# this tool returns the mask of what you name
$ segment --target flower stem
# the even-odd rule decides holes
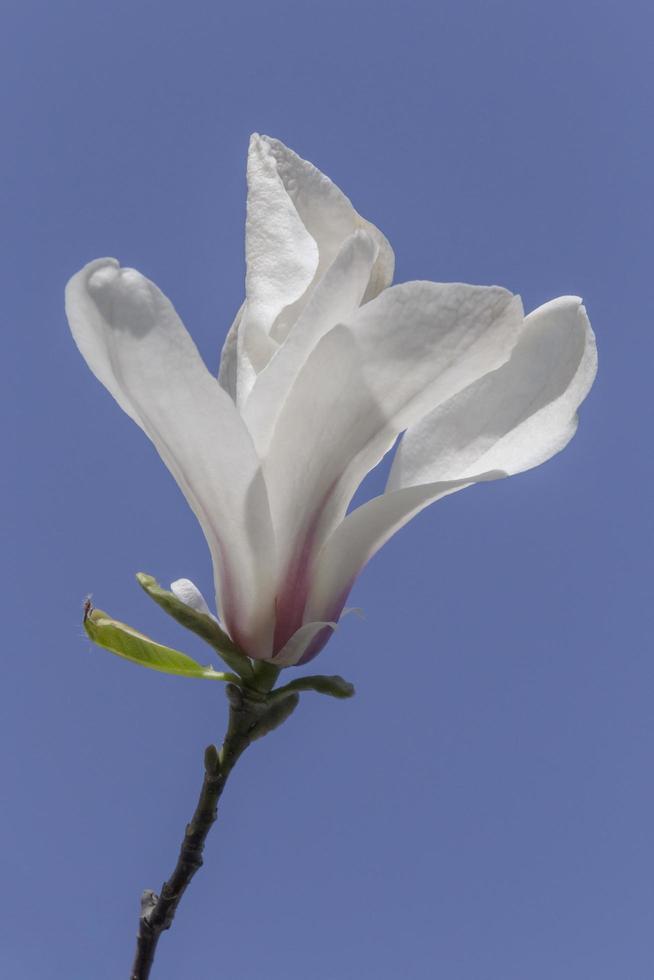
[[[165,882],[159,896],[150,890],[143,891],[135,956],[129,980],[145,980],[149,977],[160,935],[171,926],[180,901],[191,880],[203,863],[203,852],[207,836],[217,817],[217,805],[231,771],[240,756],[252,742],[281,724],[292,712],[298,703],[299,695],[295,693],[281,701],[268,702],[265,696],[230,683],[226,689],[229,705],[229,718],[227,731],[220,753],[213,744],[205,752],[205,776],[196,809],[186,829],[175,868],[169,879]]]

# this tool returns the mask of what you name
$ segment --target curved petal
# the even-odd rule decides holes
[[[313,279],[319,262],[318,247],[303,223],[278,173],[276,161],[267,143],[255,133],[250,140],[247,168],[248,189],[246,229],[246,305],[237,332],[237,368],[236,395],[239,406],[245,402],[257,375],[277,349],[277,342],[271,335],[272,326],[282,310],[300,298]]]
[[[430,410],[506,359],[523,321],[519,299],[499,288],[427,283],[411,283],[391,288],[360,309],[348,325],[338,325],[322,338],[301,369],[282,409],[264,464],[278,549],[281,590],[277,597],[277,631],[275,649],[300,625],[309,582],[308,570],[314,557],[329,531],[341,521],[357,485],[392,446],[398,434]]]
[[[204,597],[201,592],[191,580],[185,578],[181,578],[171,583],[170,589],[175,596],[194,610],[210,617],[217,622],[217,619],[210,609]]]
[[[221,353],[218,376],[219,385],[231,396],[232,400],[236,402],[237,394],[238,360],[238,337],[240,325],[246,306],[245,301],[239,309],[226,336]]]
[[[205,368],[196,348],[168,299],[149,281],[133,269],[121,269],[116,259],[104,259],[92,262],[70,280],[66,292],[66,309],[73,336],[90,368],[128,414],[148,434],[198,518],[211,549],[224,620],[234,639],[252,656],[266,656],[269,651],[272,610],[272,584],[270,569],[275,560],[274,542],[264,481],[252,442],[231,398]]]
[[[590,389],[596,372],[597,358],[593,333],[579,298],[563,297],[542,306],[526,318],[524,330],[508,362],[436,409],[406,433],[397,455],[385,493],[352,511],[329,537],[315,563],[305,617],[336,619],[359,572],[376,551],[396,532],[427,505],[472,483],[499,478],[536,466],[564,448],[576,430],[576,410]]]
[[[278,169],[277,161],[267,141],[255,134],[250,139],[247,168],[248,188],[246,230],[246,272],[247,318],[249,323],[256,323],[268,334],[279,312],[299,298],[313,279],[319,260],[318,247],[311,232],[301,218]]]
[[[317,342],[335,325],[352,317],[362,302],[378,252],[377,246],[366,232],[358,231],[347,238],[336,258],[312,293],[302,313],[293,325],[285,342],[258,376],[242,413],[260,455],[266,452],[282,405],[300,369]]]
[[[442,481],[384,493],[353,510],[331,534],[317,558],[311,579],[311,586],[304,615],[310,622],[320,617],[338,620],[355,580],[370,559],[393,535],[429,504],[469,485],[471,481]],[[493,474],[482,477],[488,479],[505,474]]]
[[[299,665],[309,662],[320,652],[328,641],[337,626],[336,622],[309,622],[300,627],[290,638],[281,650],[272,661],[277,667],[285,667]]]
[[[220,381],[235,387],[237,404],[241,407],[246,403],[256,378],[273,356],[311,297],[313,290],[337,257],[346,239],[359,229],[365,231],[374,241],[377,251],[361,300],[370,300],[392,280],[394,258],[390,245],[377,229],[358,215],[349,201],[326,176],[276,140],[253,133],[248,154],[248,197],[246,231],[246,304],[241,321],[229,339]],[[236,363],[236,384],[230,381]],[[236,339],[236,357],[231,349]]]
[[[308,161],[304,160],[278,140],[264,136],[259,138],[268,148],[275,160],[278,173],[305,227],[317,244],[319,252],[319,264],[316,274],[316,281],[333,262],[346,239],[358,229],[366,231],[376,244],[378,252],[363,301],[368,302],[391,283],[394,269],[394,255],[391,247],[384,235],[372,224],[359,215],[343,192],[324,174]],[[283,322],[278,322],[275,327],[279,340],[285,336],[291,318],[285,317]],[[294,309],[293,318],[298,315],[299,309]]]
[[[581,300],[577,297],[560,297],[533,311],[525,320],[525,327],[508,362],[461,392],[456,398],[438,407],[406,432],[398,449],[389,478],[387,490],[439,480],[460,479],[485,470],[500,470],[513,474],[540,464],[565,447],[576,431],[576,410],[587,394],[596,374],[597,356],[594,336]]]

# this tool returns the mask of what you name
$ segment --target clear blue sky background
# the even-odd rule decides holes
[[[210,591],[210,561],[199,528],[147,440],[92,377],[72,343],[63,314],[64,281],[88,259],[109,254],[145,272],[171,296],[212,367],[243,290],[244,167],[248,135],[255,130],[277,136],[326,171],[388,236],[398,255],[397,277],[499,283],[522,293],[527,309],[561,293],[583,294],[600,342],[600,374],[574,441],[562,456],[523,476],[459,493],[424,513],[377,557],[353,592],[367,619],[348,618],[318,664],[356,682],[358,697],[346,704],[307,695],[291,722],[245,755],[228,789],[203,868],[160,950],[155,980],[432,980],[650,980],[654,973],[654,686],[652,592],[652,248],[651,3],[634,0],[441,0],[297,2],[4,0],[0,20],[2,338],[4,573],[0,844],[0,974],[13,980],[115,980],[128,974],[140,892],[168,875],[200,780],[203,747],[221,736],[226,710],[219,685],[157,676],[90,648],[79,625],[83,596],[166,642],[204,655],[145,597],[132,578],[142,568],[166,582],[184,574]]]

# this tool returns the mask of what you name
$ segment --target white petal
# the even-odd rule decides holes
[[[172,305],[156,286],[133,269],[121,269],[115,259],[103,259],[89,264],[67,284],[66,308],[74,338],[90,368],[132,418],[150,437],[198,517],[211,549],[224,619],[231,634],[252,656],[265,656],[269,650],[272,601],[270,568],[274,561],[274,544],[265,487],[253,445],[232,400],[209,373]]]
[[[388,242],[376,228],[358,215],[349,201],[329,179],[278,141],[254,133],[251,139],[248,160],[248,213],[246,227],[246,304],[237,333],[236,399],[240,408],[245,404],[257,376],[275,353],[311,297],[313,291],[338,255],[346,239],[358,230],[364,230],[374,241],[377,251],[361,300],[369,300],[391,282],[394,258]],[[220,381],[235,373],[227,362]]]
[[[255,134],[251,138],[248,159],[248,189],[246,235],[247,271],[246,275],[247,321],[256,323],[268,334],[281,309],[299,299],[313,278],[319,262],[318,248],[310,230],[305,226],[278,170],[277,161],[267,141]]]
[[[240,324],[245,310],[245,301],[239,309],[227,334],[221,353],[218,379],[220,384],[236,402],[237,395],[238,359],[238,336]]]
[[[398,434],[430,410],[506,360],[523,322],[519,299],[501,288],[427,283],[410,283],[390,288],[359,310],[348,324],[339,325],[323,337],[304,364],[284,404],[265,463],[275,529],[280,541],[286,541],[304,513],[313,519],[316,508],[340,481],[346,507],[359,482],[393,444]]]
[[[461,479],[489,469],[513,474],[538,465],[565,447],[576,431],[576,410],[588,392],[596,374],[597,358],[594,337],[583,305],[578,297],[561,297],[539,308],[526,318],[524,330],[508,362],[433,411],[405,434],[396,455],[388,483],[388,490],[439,480]]]
[[[363,229],[372,237],[378,249],[377,258],[364,297],[364,302],[372,299],[392,282],[394,267],[394,256],[390,245],[384,235],[372,224],[361,217],[353,207],[350,201],[330,179],[312,164],[300,157],[278,140],[263,136],[261,140],[265,142],[276,161],[278,173],[306,229],[318,245],[319,253],[319,263],[318,275],[322,274],[334,260],[339,252],[345,239],[358,229]]]
[[[437,405],[507,358],[523,320],[519,299],[496,287],[411,283],[385,290],[378,298],[360,309],[349,325],[339,325],[322,338],[302,368],[283,407],[264,465],[278,547],[283,594],[278,596],[278,642],[299,625],[308,566],[328,532],[340,522],[360,481],[391,447],[400,432]]]
[[[316,560],[304,617],[311,620],[321,617],[337,620],[355,580],[369,560],[393,535],[429,504],[470,484],[469,481],[444,481],[387,492],[358,507],[347,516],[329,537]],[[491,478],[502,474],[492,474],[485,478]]]
[[[312,281],[319,262],[318,247],[303,223],[277,171],[277,163],[266,141],[254,133],[250,141],[247,169],[248,187],[246,233],[246,303],[236,337],[237,342],[236,399],[239,406],[245,403],[258,372],[264,367],[279,345],[270,334],[274,323],[282,311],[301,297]]]
[[[406,433],[394,463],[386,493],[364,504],[347,516],[326,542],[316,562],[311,590],[305,613],[306,618],[337,618],[354,580],[369,559],[395,533],[428,504],[476,482],[503,477],[538,465],[563,448],[575,432],[577,408],[588,392],[595,375],[597,359],[594,338],[580,299],[564,296],[536,310],[526,318],[525,328],[508,362],[439,407]]]
[[[305,624],[296,631],[272,661],[276,666],[285,667],[307,662],[318,654],[338,625],[334,622],[311,622]]]
[[[187,605],[196,611],[209,616],[217,622],[217,618],[211,611],[204,597],[198,588],[191,580],[185,578],[181,578],[171,583],[171,590],[175,596]]]
[[[242,413],[260,455],[266,451],[282,405],[302,365],[321,337],[339,322],[351,318],[363,301],[378,251],[373,239],[366,232],[358,231],[346,239],[334,261],[313,291],[302,313],[292,327],[287,339],[257,378],[253,389]]]

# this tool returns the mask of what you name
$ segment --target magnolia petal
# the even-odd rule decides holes
[[[269,650],[272,597],[271,565],[276,559],[265,486],[254,447],[232,400],[206,369],[195,346],[168,299],[155,286],[135,270],[121,268],[115,259],[101,259],[89,264],[69,281],[66,292],[66,309],[73,336],[90,368],[123,408],[149,436],[200,521],[211,550],[224,619],[234,640],[252,656],[266,656]]]
[[[406,433],[395,460],[386,493],[352,511],[332,534],[317,559],[305,615],[306,619],[337,618],[358,573],[385,542],[428,504],[474,483],[504,477],[538,465],[565,447],[576,430],[576,410],[590,389],[596,370],[597,358],[594,337],[583,306],[577,297],[562,297],[539,308],[526,318],[524,330],[508,362],[439,407]]]
[[[367,232],[357,231],[346,239],[336,258],[316,287],[298,319],[293,325],[287,339],[257,378],[252,391],[242,413],[260,455],[266,452],[283,402],[304,362],[319,340],[334,326],[340,322],[351,318],[362,303],[378,253],[376,244]]]
[[[204,614],[210,617],[217,622],[217,618],[211,611],[204,597],[201,592],[191,580],[185,578],[181,578],[171,583],[170,589],[176,597],[196,611]]]
[[[247,165],[248,188],[246,232],[246,247],[247,269],[246,275],[247,321],[259,324],[267,334],[281,310],[299,298],[313,279],[319,262],[318,247],[310,230],[302,220],[279,172],[276,158],[267,140],[255,134],[251,137]]]
[[[274,666],[285,667],[307,663],[317,655],[322,649],[336,628],[337,622],[308,622],[299,628],[290,638],[273,660]]]
[[[358,229],[363,229],[372,237],[379,250],[363,301],[371,300],[391,283],[394,269],[394,254],[385,236],[372,224],[360,216],[353,207],[350,201],[332,181],[312,164],[300,157],[278,140],[264,136],[259,139],[265,143],[276,162],[277,172],[305,227],[317,244],[319,252],[319,264],[316,274],[316,279],[330,266],[339,252],[346,238]],[[284,323],[279,322],[275,325],[276,335],[283,339],[288,328],[289,316]],[[295,317],[300,312],[296,308]]]
[[[319,263],[318,247],[303,223],[277,171],[276,161],[266,141],[255,133],[250,140],[247,169],[248,187],[246,232],[246,304],[241,321],[237,328],[236,398],[239,405],[244,404],[257,375],[277,349],[277,343],[271,336],[272,326],[282,310],[300,298],[311,283]]]
[[[364,290],[363,301],[371,299],[391,282],[394,263],[393,253],[385,237],[355,211],[350,202],[326,176],[276,140],[253,133],[248,154],[248,198],[246,232],[246,303],[241,320],[230,332],[220,374],[221,382],[241,407],[245,404],[258,374],[271,359],[310,298],[313,289],[336,258],[346,239],[359,229],[365,231],[375,242],[377,253]]]
[[[354,582],[367,563],[386,542],[424,508],[435,501],[469,485],[471,481],[444,481],[387,492],[363,504],[347,515],[326,541],[316,561],[304,617],[311,620],[323,617],[338,620]],[[489,479],[503,474],[482,475],[478,479]]]
[[[240,324],[244,313],[246,304],[244,302],[239,309],[233,322],[228,332],[221,352],[218,379],[221,386],[236,402],[237,394],[238,362],[238,337]]]
[[[285,623],[278,645],[296,627],[308,586],[311,563],[326,536],[342,519],[357,485],[392,446],[398,434],[431,409],[507,359],[523,320],[519,299],[497,287],[411,283],[390,288],[359,310],[349,325],[338,325],[322,338],[303,366],[283,406],[264,465],[278,547],[283,593],[277,597],[278,623]]]
[[[388,490],[439,480],[463,479],[481,471],[500,470],[512,475],[540,464],[565,447],[576,431],[576,411],[591,387],[598,366],[594,336],[581,300],[576,297],[560,297],[535,310],[526,318],[524,329],[507,363],[481,379],[429,414],[407,432],[399,446],[388,481]]]

